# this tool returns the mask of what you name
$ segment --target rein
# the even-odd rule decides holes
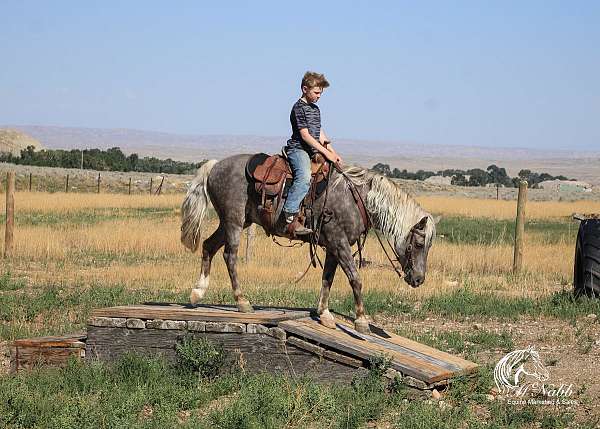
[[[422,236],[425,234],[414,227],[410,231],[408,237],[408,243],[406,247],[404,257],[407,262],[406,269],[402,268],[400,257],[395,248],[387,238],[386,240],[395,258],[393,260],[390,256],[380,236],[378,231],[374,229],[378,241],[393,269],[401,279],[405,273],[407,275],[412,271],[414,263],[412,252],[413,243],[412,242],[415,234]],[[374,225],[371,216],[367,210],[363,199],[353,181],[344,173],[342,169],[335,165],[336,169],[344,178],[358,206],[365,228],[361,235],[357,241],[357,250],[353,255],[359,254],[359,268],[362,267],[362,250],[366,242],[369,229]],[[317,222],[317,226],[309,243],[310,257],[309,265],[303,273],[294,282],[295,284],[301,281],[307,273],[311,266],[316,267],[317,260],[321,268],[323,266],[316,252],[320,234],[323,224],[324,218],[331,216],[330,210],[326,209],[331,176],[333,169],[331,165],[328,173],[323,206]]]
[[[393,269],[400,278],[402,278],[403,273],[408,275],[412,270],[414,265],[414,261],[412,253],[412,242],[415,234],[422,236],[425,234],[414,227],[410,230],[408,237],[408,243],[406,247],[404,257],[407,262],[406,269],[401,268],[400,256],[396,251],[395,247],[390,243],[389,239],[386,239],[387,243],[396,259],[391,258],[380,236],[378,231],[374,229],[378,241]],[[364,246],[370,226],[374,225],[370,215],[366,210],[366,206],[362,197],[356,188],[356,186],[348,176],[340,169],[337,171],[345,178],[360,209],[363,206],[368,223],[366,221],[366,228],[364,232],[364,239],[361,245],[360,237],[358,242],[359,264],[359,268],[361,267],[362,263],[361,251]],[[363,214],[363,210],[361,210],[361,215]],[[396,266],[397,262],[400,266]]]

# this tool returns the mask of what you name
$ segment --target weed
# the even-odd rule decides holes
[[[217,376],[221,371],[225,362],[225,353],[222,346],[205,338],[197,338],[189,335],[183,337],[181,341],[175,345],[178,363],[182,369],[193,372],[198,372],[200,377],[213,378]]]
[[[25,287],[26,283],[23,279],[13,278],[13,277],[10,271],[6,271],[4,274],[0,275],[0,291],[14,291],[22,289]]]

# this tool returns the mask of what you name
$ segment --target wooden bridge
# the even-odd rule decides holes
[[[336,330],[320,325],[315,314],[309,309],[257,307],[254,313],[239,313],[233,306],[217,305],[204,305],[197,307],[175,304],[148,303],[144,305],[122,306],[95,310],[89,320],[86,336],[77,336],[75,347],[81,348],[85,342],[85,359],[113,360],[128,352],[134,352],[146,355],[161,355],[170,360],[176,359],[175,344],[187,335],[206,338],[222,345],[231,360],[249,372],[265,371],[280,374],[308,376],[323,382],[349,382],[359,373],[367,370],[372,359],[385,356],[390,360],[390,368],[385,375],[390,378],[401,377],[404,384],[421,389],[429,389],[446,384],[457,376],[473,374],[478,370],[476,364],[392,333],[370,324],[372,335],[361,334],[354,330],[352,319],[336,313]],[[28,346],[31,354],[32,340],[19,340],[28,342],[20,347]],[[69,342],[61,341],[61,347],[73,347]],[[46,338],[44,344],[53,344]]]

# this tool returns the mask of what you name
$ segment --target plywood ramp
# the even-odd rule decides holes
[[[456,377],[477,372],[477,364],[398,335],[386,331],[378,326],[370,325],[371,335],[363,335],[354,330],[352,319],[342,315],[336,315],[336,329],[329,329],[320,324],[312,309],[261,307],[255,307],[255,313],[239,313],[235,307],[224,305],[203,305],[196,307],[178,304],[148,303],[143,305],[121,306],[95,310],[88,324],[88,336],[87,347],[90,357],[113,358],[130,349],[146,353],[160,352],[167,356],[173,356],[175,343],[183,336],[190,333],[219,342],[228,349],[241,351],[254,359],[250,364],[264,370],[294,373],[315,374],[326,380],[338,372],[343,372],[346,379],[351,379],[353,374],[368,367],[371,359],[384,356],[390,359],[391,373],[400,375],[415,386],[424,389],[448,382]],[[292,369],[290,358],[295,361]]]
[[[391,367],[405,375],[413,377],[426,383],[431,384],[475,372],[478,366],[474,363],[400,336],[388,332],[371,324],[371,336],[358,333],[348,321],[338,317],[335,330],[327,328],[320,324],[317,317],[308,317],[295,320],[281,322],[278,326],[290,334],[298,336],[313,343],[319,344],[333,350],[364,360],[368,360],[383,355],[391,359]]]

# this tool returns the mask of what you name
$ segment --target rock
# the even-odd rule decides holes
[[[270,328],[267,334],[271,336],[280,340],[285,340],[286,338],[286,333],[283,329],[276,327],[272,327],[274,328]]]
[[[143,320],[136,318],[130,318],[126,320],[126,327],[132,329],[144,329],[145,327],[145,323]]]
[[[589,314],[585,317],[593,321],[597,319],[597,315],[592,313],[593,314]]]
[[[187,327],[189,331],[200,332],[204,332],[205,328],[206,322],[202,321],[187,321]]]
[[[487,400],[489,401],[493,401],[497,398],[495,396],[491,394],[487,394],[486,397]]]
[[[473,329],[477,330],[481,330],[483,329],[483,325],[479,323],[474,323],[473,325]]]
[[[246,330],[246,325],[240,323],[218,322],[207,322],[205,325],[205,332],[234,333],[244,333]]]
[[[441,399],[441,395],[439,391],[437,389],[433,389],[431,394],[434,399],[437,400]]]
[[[108,327],[121,328],[125,327],[126,323],[126,318],[98,317],[92,317],[88,322],[89,325],[99,327]]]

